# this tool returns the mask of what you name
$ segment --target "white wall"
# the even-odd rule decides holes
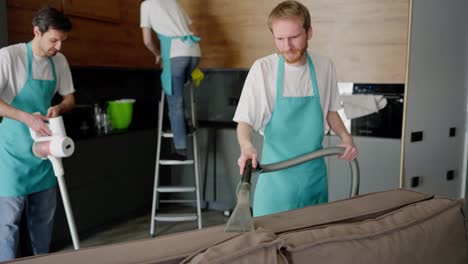
[[[414,176],[422,177],[421,185],[414,190],[454,197],[461,197],[465,187],[463,185],[466,173],[463,169],[464,140],[467,100],[467,50],[468,0],[412,0],[412,14],[407,93],[407,104],[404,158],[404,188],[410,188],[410,179]],[[410,138],[413,131],[424,131],[424,141],[411,143]],[[451,181],[446,181],[446,174],[447,170],[455,170],[455,179]],[[449,138],[449,127],[457,127],[457,136]]]
[[[0,48],[6,46],[8,42],[7,41],[7,25],[6,6],[6,0],[0,0]]]

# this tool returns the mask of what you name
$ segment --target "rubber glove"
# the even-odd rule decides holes
[[[203,73],[200,69],[199,67],[198,67],[194,69],[191,74],[192,79],[195,85],[195,86],[199,86],[201,82],[204,78],[204,74]]]

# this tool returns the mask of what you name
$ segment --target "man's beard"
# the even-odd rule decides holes
[[[50,50],[47,52],[48,56],[54,56],[59,52],[55,50],[54,50]]]
[[[303,57],[303,56],[307,50],[307,47],[303,49],[295,49],[291,51],[294,53],[292,59],[288,59],[287,55],[285,55],[289,52],[281,52],[280,50],[280,54],[283,55],[283,56],[285,60],[288,64],[294,64],[300,61]]]

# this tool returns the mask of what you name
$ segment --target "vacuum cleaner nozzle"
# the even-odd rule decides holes
[[[229,220],[225,227],[225,232],[246,232],[253,231],[254,227],[253,220],[250,208],[250,194],[251,192],[250,183],[241,183],[238,189],[237,200],[237,204]]]
[[[250,196],[251,192],[250,183],[252,172],[252,164],[251,160],[247,160],[246,164],[237,193],[237,203],[235,208],[232,214],[225,227],[225,232],[248,232],[254,230],[254,225],[252,215],[250,208]]]

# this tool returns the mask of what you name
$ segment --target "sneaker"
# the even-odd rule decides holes
[[[185,155],[180,154],[176,152],[173,152],[171,153],[167,156],[168,161],[169,160],[174,160],[183,161],[187,160],[187,156]]]

